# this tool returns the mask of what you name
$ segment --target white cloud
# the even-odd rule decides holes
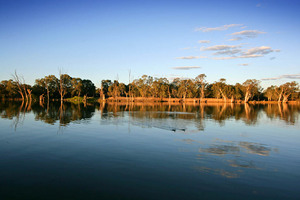
[[[241,47],[241,45],[217,45],[213,46],[207,47],[202,47],[201,50],[204,51],[215,51],[226,50],[233,49]]]
[[[248,66],[250,64],[244,63],[243,64],[239,64],[239,66]]]
[[[174,67],[171,69],[181,70],[185,70],[198,69],[202,67],[199,66],[182,66],[178,67]]]
[[[207,58],[206,56],[185,56],[181,57],[177,57],[176,59],[194,59]]]
[[[205,27],[200,27],[195,29],[195,31],[209,32],[212,31],[221,31],[226,30],[232,27],[241,26],[243,26],[243,24],[228,24],[230,25],[225,25],[218,27],[211,28]]]
[[[267,32],[264,32],[256,30],[246,30],[244,31],[236,32],[229,35],[240,36],[244,36],[250,38],[254,38],[258,36],[260,34],[264,34]]]
[[[262,54],[263,55],[268,54],[274,51],[271,47],[266,46],[262,46],[260,47],[256,47],[249,49],[245,52],[242,54],[247,56],[248,55],[258,54]]]
[[[231,59],[244,58],[252,58],[261,57],[264,55],[260,55],[257,54],[253,55],[244,55],[238,56],[224,57],[218,57],[212,58],[215,60],[227,60]]]
[[[285,79],[300,79],[300,73],[298,74],[294,74],[282,75],[278,77],[266,78],[260,79],[264,81],[270,80],[274,80]]]
[[[241,52],[243,50],[239,49],[231,49],[227,50],[219,51],[213,54],[214,55],[233,55]]]
[[[262,57],[267,54],[274,52],[280,52],[279,48],[275,50],[268,46],[264,46],[256,47],[244,50],[240,47],[242,47],[242,44],[238,44],[240,45],[218,45],[207,47],[202,47],[201,50],[204,51],[214,51],[216,52],[212,54],[215,55],[231,55],[228,57],[216,57],[212,59],[219,60],[224,60],[242,58],[253,58]]]
[[[244,39],[241,37],[234,37],[234,38],[227,40],[230,41],[238,41]]]
[[[210,40],[199,40],[198,43],[210,43]]]

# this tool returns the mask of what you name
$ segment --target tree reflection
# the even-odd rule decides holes
[[[287,123],[290,124],[294,124],[298,121],[300,110],[300,106],[298,105],[280,104],[269,104],[263,108],[268,118],[273,119],[279,118],[279,119],[283,120]]]
[[[196,104],[192,104],[148,103],[136,103],[120,104],[116,103],[86,104],[81,104],[50,102],[45,106],[39,102],[31,103],[4,101],[0,103],[0,116],[3,118],[14,119],[16,124],[20,123],[26,114],[30,112],[34,113],[35,119],[50,124],[54,124],[58,122],[61,126],[65,126],[72,122],[85,121],[93,116],[96,110],[99,110],[100,118],[108,123],[110,119],[116,121],[112,123],[117,123],[116,120],[119,119],[124,122],[129,120],[136,125],[148,127],[156,127],[166,129],[173,131],[180,130],[188,130],[192,125],[197,131],[205,130],[205,123],[206,119],[211,119],[223,126],[228,119],[242,120],[246,125],[253,125],[257,123],[260,117],[266,116],[271,119],[279,119],[284,121],[289,124],[295,124],[299,118],[300,109],[300,105],[278,104],[259,105],[247,104]],[[265,113],[265,115],[261,115],[258,113]]]

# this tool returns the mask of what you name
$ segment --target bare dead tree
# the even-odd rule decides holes
[[[59,88],[58,86],[60,97],[61,95],[61,103],[63,103],[63,99],[66,93],[66,90],[64,86],[63,74],[62,73],[60,69],[59,72],[59,78],[60,76],[59,81]]]
[[[15,69],[15,73],[12,75],[13,79],[16,83],[18,88],[18,91],[20,94],[23,102],[25,100],[22,88],[22,83],[20,78]]]

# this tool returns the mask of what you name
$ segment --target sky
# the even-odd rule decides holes
[[[24,78],[27,84],[34,84],[35,79],[52,74],[58,76],[60,70],[72,76],[92,80],[98,88],[102,79],[118,80],[127,84],[129,80],[140,78],[144,74],[156,77],[165,77],[171,80],[177,77],[182,78],[194,78],[200,74],[206,74],[206,80],[211,83],[225,77],[228,84],[242,83],[248,79],[256,79],[261,81],[261,85],[265,88],[271,85],[278,85],[292,81],[300,82],[300,62],[299,57],[300,37],[300,1],[294,0],[204,0],[170,0],[138,0],[134,1],[114,0],[101,1],[51,0],[36,1],[0,0],[0,80],[10,79],[15,71]]]

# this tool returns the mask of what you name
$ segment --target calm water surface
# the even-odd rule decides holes
[[[300,107],[295,105],[239,105],[223,104],[202,106],[176,105],[107,105],[59,104],[41,105],[37,104],[25,105],[20,102],[1,102],[0,110],[0,199],[300,199]]]

